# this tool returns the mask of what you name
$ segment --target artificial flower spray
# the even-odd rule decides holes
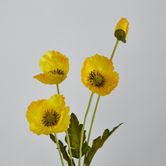
[[[126,39],[128,31],[128,26],[129,24],[126,18],[122,18],[117,24],[115,28],[114,36],[116,37],[116,41],[112,52],[110,57],[105,56],[97,54],[88,57],[84,60],[83,65],[81,71],[81,79],[83,84],[89,89],[90,93],[89,100],[85,111],[85,115],[82,123],[80,123],[77,117],[74,113],[69,113],[71,112],[69,106],[67,106],[64,95],[60,91],[59,84],[65,80],[69,71],[69,60],[66,56],[61,53],[57,51],[47,51],[41,58],[39,64],[42,73],[36,75],[33,77],[42,83],[51,85],[55,85],[56,89],[55,94],[48,99],[42,99],[31,102],[27,110],[26,116],[29,123],[29,127],[32,132],[38,135],[46,135],[56,144],[62,166],[68,165],[69,166],[90,166],[95,155],[99,149],[103,146],[105,142],[122,124],[121,123],[114,127],[111,131],[108,129],[105,130],[102,135],[92,140],[92,144],[90,144],[91,138],[91,134],[93,130],[93,125],[99,103],[101,97],[108,95],[117,87],[119,80],[119,75],[115,69],[113,63],[113,58],[115,54],[116,49],[118,45],[119,41],[126,43]],[[89,129],[85,131],[85,127],[94,95],[97,95],[97,99],[92,115]],[[65,135],[64,140],[58,140],[58,133],[62,133],[63,131]],[[58,166],[61,164],[57,163],[54,165]],[[86,132],[88,134],[86,137]]]

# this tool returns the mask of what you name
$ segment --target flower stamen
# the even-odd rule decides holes
[[[64,71],[60,69],[55,69],[57,70],[52,70],[48,72],[55,75],[57,74],[60,75],[64,75]]]
[[[94,70],[90,72],[88,79],[89,83],[93,86],[99,87],[103,87],[105,81],[103,75],[101,74],[97,71]]]
[[[42,121],[43,125],[47,127],[54,126],[57,124],[60,118],[60,114],[59,114],[55,111],[51,109],[52,110],[46,110],[42,118]]]

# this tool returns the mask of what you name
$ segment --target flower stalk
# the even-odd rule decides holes
[[[67,144],[68,144],[69,154],[70,158],[71,166],[73,166],[72,153],[71,148],[69,135],[67,130],[66,132]],[[59,84],[56,84],[57,92],[59,95],[60,93]]]
[[[59,154],[62,166],[64,166],[64,162],[62,156],[60,148],[59,141],[56,134],[53,135],[55,135],[55,139],[56,141],[57,147]]]
[[[80,144],[79,158],[78,162],[78,166],[81,166],[81,162],[82,152],[83,141],[84,135],[84,130],[86,122],[86,121],[89,111],[93,96],[93,93],[91,93],[88,104],[84,118],[82,129],[81,133]]]
[[[59,141],[56,134],[55,133],[55,138],[57,146],[57,147],[59,154],[62,166],[64,166],[64,163],[62,155],[60,148]],[[56,83],[57,93],[60,94],[59,87],[58,83],[57,85]]]
[[[71,150],[70,139],[68,132],[69,131],[66,131],[66,135],[67,141],[69,152],[70,158],[71,166],[73,166],[72,152]]]
[[[97,100],[95,106],[95,107],[92,118],[89,131],[87,141],[88,145],[89,143],[91,134],[94,121],[96,114],[97,108],[99,103],[100,97],[100,95],[98,95]]]
[[[119,41],[118,39],[117,39],[112,52],[110,59],[112,60],[115,54],[115,52],[117,48]]]
[[[57,84],[56,83],[57,93],[60,94],[59,85]]]

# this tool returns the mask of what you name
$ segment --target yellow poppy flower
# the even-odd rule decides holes
[[[96,54],[96,55],[86,58],[83,64],[81,75],[83,84],[88,88],[94,93],[96,93],[102,96],[104,96],[108,94],[117,86],[119,78],[118,75],[118,73],[114,71],[114,68],[111,60],[106,57]]]
[[[117,24],[115,28],[115,33],[114,34],[117,39],[122,41],[122,42],[126,43],[126,37],[128,33],[128,29],[129,23],[127,19],[125,18],[121,18],[119,22]]]
[[[41,82],[47,84],[58,84],[62,82],[67,76],[69,69],[69,62],[68,58],[59,52],[55,51],[47,51],[41,58],[39,64],[40,68],[43,73],[34,76],[34,78],[35,78]]]
[[[38,135],[42,134],[47,135],[53,133],[58,133],[66,131],[70,122],[70,117],[68,114],[69,110],[69,106],[65,106],[64,96],[58,94],[53,96],[49,99],[48,100],[46,99],[35,101],[33,101],[29,106],[26,115],[28,121],[30,126],[30,130]]]

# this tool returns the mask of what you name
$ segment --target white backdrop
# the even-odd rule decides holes
[[[82,122],[83,116],[90,92],[83,86],[80,80],[80,71],[83,60],[88,56],[98,53],[109,56],[115,41],[113,34],[116,23],[123,16],[128,18],[130,26],[126,44],[120,43],[114,59],[115,68],[120,73],[120,82],[118,87],[111,95],[101,98],[92,136],[94,138],[101,134],[106,127],[110,129],[121,122],[125,123],[107,142],[102,149],[98,152],[91,166],[166,166],[166,134],[165,130],[166,122],[166,87],[166,67],[165,63],[166,59],[166,49],[165,45],[166,35],[165,31],[166,27],[165,17],[166,13],[165,8],[166,4],[164,0],[111,0],[30,0],[26,1],[22,0],[0,0],[0,89],[1,106],[0,113],[0,166],[60,166],[59,156],[56,150],[56,146],[45,136],[37,136],[30,132],[28,128],[29,127],[25,117],[27,106],[33,100],[43,98],[47,98],[54,94],[56,89],[54,86],[47,86],[38,82],[32,78],[33,75],[39,73],[38,62],[41,56],[48,50],[53,49],[58,50],[67,55],[70,59],[70,72],[66,81],[61,84],[61,92],[66,96],[66,100],[72,111],[76,113]]]

